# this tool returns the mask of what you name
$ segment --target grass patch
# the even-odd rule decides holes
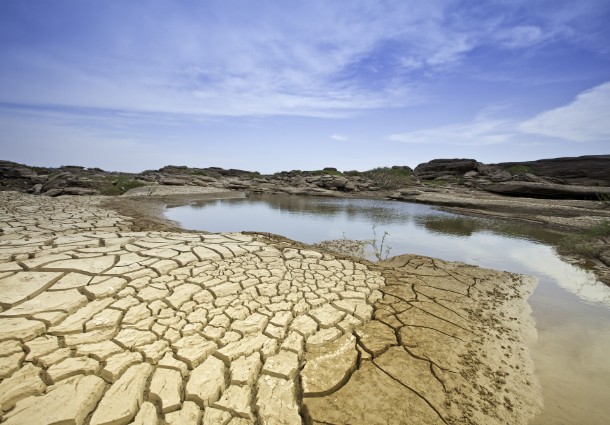
[[[119,174],[120,175],[106,176],[104,178],[91,183],[91,187],[98,190],[102,195],[111,196],[119,196],[131,189],[145,185],[145,183],[139,180],[134,179],[132,176]]]
[[[323,170],[319,170],[307,171],[303,173],[314,175],[328,175],[343,176],[343,173],[337,170],[327,169]]]
[[[520,174],[531,173],[531,168],[527,166],[523,165],[515,165],[508,168],[507,171],[512,175]]]
[[[49,174],[49,169],[43,167],[33,166],[28,168],[32,169],[35,172],[40,175]]]
[[[604,219],[598,224],[586,230],[585,233],[586,236],[592,238],[603,237],[610,236],[610,220]]]
[[[610,195],[603,193],[597,193],[597,197],[603,208],[610,208]]]
[[[559,248],[564,252],[576,254],[589,258],[597,258],[606,245],[601,239],[610,236],[610,220],[604,219],[599,223],[577,234],[571,235],[564,238],[559,242]]]
[[[359,171],[349,171],[345,172],[346,175],[363,177],[373,181],[382,189],[398,189],[413,184],[415,180],[411,169],[402,167],[380,167],[361,172]]]
[[[209,177],[209,173],[203,170],[199,170],[196,169],[192,170],[191,169],[191,174],[194,175]]]

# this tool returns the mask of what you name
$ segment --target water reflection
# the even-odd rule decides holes
[[[552,244],[558,241],[562,236],[562,234],[554,230],[526,223],[505,222],[487,218],[478,218],[453,215],[440,216],[436,215],[423,215],[415,218],[416,222],[424,227],[431,232],[447,235],[464,236],[471,236],[476,233],[481,232],[491,232],[495,234],[518,238],[540,243]]]
[[[474,221],[462,218],[452,217],[423,216],[416,219],[416,223],[423,225],[428,230],[435,233],[447,235],[464,236],[470,236],[480,229],[480,225]]]
[[[524,246],[517,250],[513,249],[508,254],[519,262],[532,270],[536,270],[540,274],[544,274],[560,286],[572,292],[582,299],[591,302],[602,303],[606,305],[610,305],[610,287],[598,282],[594,274],[590,272],[563,261],[555,255],[553,249],[547,246],[540,246],[535,249],[529,246]]]
[[[393,208],[378,201],[339,199],[335,198],[274,195],[258,195],[254,194],[244,199],[200,200],[191,203],[191,207],[201,210],[209,210],[226,207],[244,209],[269,208],[277,212],[300,216],[320,216],[329,218],[342,217],[353,219],[374,218],[377,223],[386,224],[404,221],[404,216],[399,209]]]

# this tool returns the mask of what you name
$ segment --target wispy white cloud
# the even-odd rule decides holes
[[[509,142],[513,137],[512,129],[514,124],[506,120],[495,119],[485,116],[477,118],[471,122],[454,124],[402,133],[397,133],[389,135],[387,139],[393,141],[415,144],[433,144],[474,146],[500,144]]]
[[[544,33],[542,29],[538,26],[532,25],[521,25],[501,30],[496,36],[497,40],[503,45],[509,48],[522,48],[534,45],[551,36],[551,33]]]
[[[333,140],[340,141],[348,141],[348,137],[344,135],[338,134],[334,134],[329,137]]]
[[[610,144],[610,81],[583,92],[582,92],[570,104],[549,110],[521,123],[519,127],[522,132],[569,140],[576,142],[589,142],[607,140]]]
[[[120,9],[101,3],[97,6],[103,10],[85,31],[63,37],[71,28],[50,28],[45,43],[2,49],[3,62],[0,66],[0,101],[27,104],[54,104],[86,107],[201,115],[268,115],[339,116],[358,110],[405,106],[419,101],[418,80],[410,73],[423,70],[429,76],[458,64],[476,47],[495,44],[513,49],[529,47],[568,27],[573,15],[553,13],[547,20],[541,14],[537,25],[517,25],[508,17],[521,6],[504,5],[484,16],[454,13],[461,3],[432,0],[425,3],[401,0],[381,2],[300,2],[281,8],[274,2],[241,3],[209,2],[196,3],[164,2],[146,4],[145,9],[135,3]],[[376,69],[378,64],[358,65],[379,60],[385,72],[365,73],[366,69]]]
[[[543,136],[570,142],[610,142],[610,123],[608,112],[610,108],[610,81],[578,94],[574,100],[566,105],[546,111],[525,120],[514,118],[496,118],[499,113],[508,114],[506,105],[487,108],[481,112],[471,121],[388,135],[386,139],[403,143],[457,145],[471,146],[501,144],[507,143],[536,146],[548,144],[548,140],[541,141],[534,136]]]

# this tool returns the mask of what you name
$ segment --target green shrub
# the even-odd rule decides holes
[[[380,261],[386,260],[389,256],[391,250],[390,246],[386,244],[386,237],[390,235],[386,230],[381,238],[378,243],[378,237],[376,231],[377,224],[372,225],[373,234],[373,238],[370,243],[373,249],[373,252],[377,260]]]
[[[121,195],[131,189],[138,187],[145,186],[144,182],[135,179],[131,176],[127,175],[117,175],[115,176],[107,176],[104,178],[93,183],[91,186],[99,191],[101,195],[112,196],[116,196]]]
[[[603,219],[600,223],[589,228],[585,231],[585,235],[590,238],[594,238],[610,236],[610,221],[607,219]]]
[[[531,173],[531,171],[530,167],[523,165],[515,165],[508,168],[507,171],[512,175],[520,174]]]
[[[314,175],[330,175],[343,176],[343,173],[339,171],[335,170],[330,170],[326,169],[328,170],[320,170],[306,171],[305,173],[311,174]]]
[[[407,168],[397,167],[378,167],[364,172],[354,171],[349,171],[344,174],[354,176],[359,176],[374,181],[380,188],[389,190],[394,189],[398,189],[413,184],[414,178],[411,170]]]
[[[598,199],[604,208],[609,208],[610,206],[610,195],[603,193],[598,193],[596,194]]]
[[[194,175],[209,177],[209,173],[203,170],[201,170],[193,169],[192,171],[191,169],[191,174]]]
[[[602,239],[603,238],[610,236],[610,220],[604,219],[599,223],[585,230],[578,234],[571,235],[564,238],[559,242],[559,248],[564,252],[577,254],[587,258],[596,258],[606,246]]]

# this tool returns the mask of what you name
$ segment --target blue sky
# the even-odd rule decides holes
[[[0,158],[29,164],[48,166],[76,164],[113,170],[139,171],[169,164],[249,169],[264,172],[333,166],[343,170],[416,164],[436,158],[469,157],[488,163],[565,156],[610,153],[610,3],[606,0],[391,1],[139,0],[1,0],[0,5]]]

